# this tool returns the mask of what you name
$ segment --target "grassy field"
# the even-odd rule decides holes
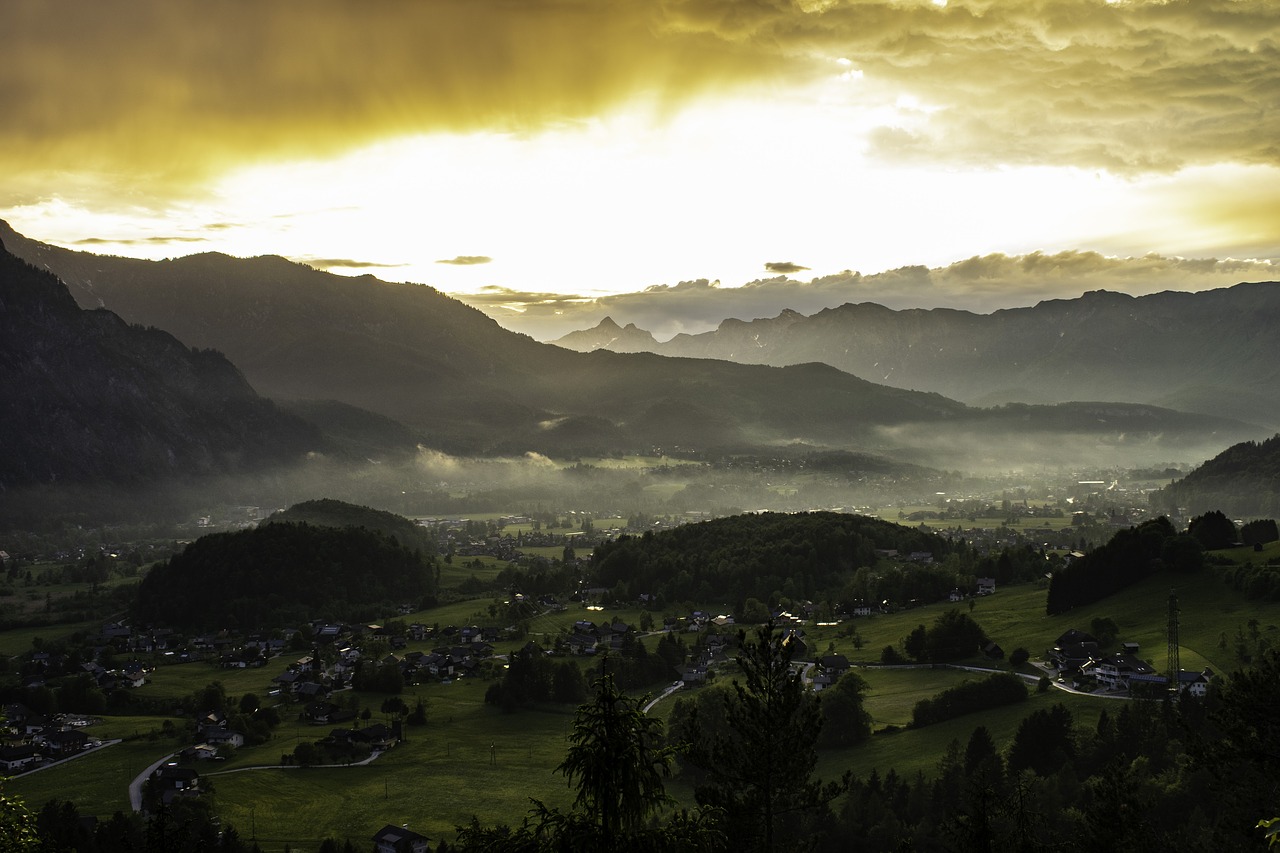
[[[0,655],[11,657],[32,651],[32,642],[36,637],[48,641],[53,641],[66,639],[77,633],[97,631],[102,628],[102,620],[67,623],[37,627],[26,627],[0,632]]]
[[[299,724],[296,706],[282,706],[284,721],[273,740],[258,748],[241,750],[228,762],[198,767],[213,780],[215,810],[247,836],[255,833],[267,853],[295,846],[313,850],[324,837],[349,838],[359,847],[383,823],[407,824],[435,839],[452,839],[454,827],[476,815],[482,823],[519,822],[533,796],[552,805],[567,805],[572,793],[554,769],[563,758],[573,711],[560,709],[505,715],[483,704],[485,680],[465,680],[410,688],[406,700],[427,699],[429,725],[409,731],[409,740],[365,767],[250,770],[241,768],[275,763],[301,741],[320,739],[328,730]],[[1120,626],[1120,640],[1140,642],[1143,656],[1159,668],[1165,667],[1165,631],[1170,580],[1175,582],[1180,605],[1182,667],[1227,672],[1240,665],[1228,640],[1254,620],[1261,635],[1280,640],[1280,604],[1248,601],[1222,582],[1217,568],[1194,577],[1156,577],[1103,601],[1058,617],[1044,616],[1045,588],[1037,584],[1003,587],[995,595],[977,600],[971,614],[1007,652],[1022,645],[1038,658],[1069,627],[1087,628],[1094,617],[1110,617]],[[1118,708],[1118,700],[1076,696],[1053,689],[1024,703],[922,729],[879,734],[860,746],[822,753],[818,774],[831,779],[848,769],[859,775],[895,768],[900,775],[931,774],[951,741],[964,745],[976,725],[986,725],[1001,748],[1008,747],[1021,719],[1032,710],[1063,701],[1084,731],[1094,726],[1102,707]],[[111,717],[89,730],[96,737],[127,737],[127,742],[85,755],[69,764],[12,780],[5,787],[37,807],[52,796],[75,800],[85,812],[104,816],[127,806],[127,783],[148,764],[186,744],[158,736],[164,717]],[[861,669],[871,688],[866,703],[877,729],[908,723],[915,703],[961,681],[983,676],[942,669]],[[203,663],[162,666],[136,696],[179,700],[217,679],[232,698],[251,691],[264,698],[284,660],[262,669],[226,670]],[[860,651],[839,627],[807,628],[812,651],[822,655],[830,644],[854,660],[876,660],[883,646],[897,643],[918,624],[928,625],[954,604],[939,604],[853,621],[864,644]],[[528,636],[496,644],[499,655],[517,649],[530,639],[550,640],[578,619],[640,621],[639,609],[591,610],[578,606],[533,618]],[[492,598],[482,597],[396,618],[440,625],[498,624],[487,612]],[[29,649],[31,632],[0,634],[0,648]],[[671,792],[686,803],[692,802],[688,786],[675,779]],[[382,697],[369,695],[360,699],[376,713]],[[664,717],[672,704],[668,700],[656,712]],[[1266,559],[1250,550],[1241,559]],[[61,626],[67,633],[89,626]]]
[[[116,811],[129,811],[128,786],[135,777],[158,759],[186,746],[186,741],[159,737],[155,739],[142,738],[100,748],[71,761],[5,781],[5,791],[22,799],[34,810],[50,799],[73,800],[82,813],[108,817]],[[92,726],[88,731],[95,736],[101,736]]]
[[[1223,634],[1230,640],[1239,628],[1247,631],[1250,620],[1257,620],[1261,634],[1272,638],[1273,645],[1280,643],[1280,603],[1247,600],[1221,580],[1221,570],[1214,567],[1192,576],[1162,576],[1150,579],[1099,602],[1053,617],[1044,615],[1045,589],[1036,584],[1003,587],[993,596],[977,599],[971,612],[966,604],[938,603],[889,615],[881,615],[853,620],[865,644],[861,651],[854,649],[850,641],[837,636],[838,628],[813,629],[809,635],[823,649],[831,642],[852,659],[877,659],[884,645],[897,644],[918,624],[930,625],[943,612],[956,606],[969,613],[1007,653],[1018,647],[1025,647],[1035,660],[1064,632],[1073,627],[1088,631],[1092,618],[1113,618],[1120,630],[1119,641],[1140,643],[1140,655],[1161,670],[1167,665],[1167,612],[1172,580],[1180,605],[1180,654],[1182,669],[1198,669],[1207,666],[1220,673],[1240,667],[1230,643],[1222,647]]]

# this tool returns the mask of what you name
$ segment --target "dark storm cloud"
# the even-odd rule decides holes
[[[764,266],[766,271],[781,274],[789,274],[797,272],[809,270],[811,268],[790,262],[766,262]]]

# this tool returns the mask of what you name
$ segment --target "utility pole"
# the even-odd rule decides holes
[[[1167,658],[1169,686],[1169,691],[1176,696],[1180,688],[1179,676],[1180,670],[1179,609],[1175,590],[1171,590],[1168,602],[1168,654]]]

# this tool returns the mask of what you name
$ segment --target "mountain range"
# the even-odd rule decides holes
[[[237,367],[252,388],[312,424],[333,444],[370,456],[412,453],[419,444],[454,454],[497,455],[536,452],[555,456],[667,450],[770,453],[785,448],[825,448],[875,453],[920,464],[969,469],[987,464],[1005,468],[1032,461],[1067,464],[1087,453],[1088,460],[1201,458],[1231,443],[1261,437],[1260,427],[1210,413],[1196,414],[1120,401],[974,408],[935,391],[913,390],[870,381],[817,360],[781,366],[643,353],[575,352],[505,330],[487,316],[429,287],[334,275],[277,257],[239,259],[214,253],[153,262],[77,252],[29,240],[0,222],[0,239],[15,255],[58,276],[81,309],[91,314],[105,308],[129,324],[166,330],[193,351],[216,350]],[[868,323],[866,335],[879,334],[889,354],[902,352],[900,325],[885,310],[886,328],[878,332]],[[1008,343],[1002,351],[1014,357],[1024,344]],[[1111,319],[1116,336],[1127,334],[1120,319]],[[1127,370],[1118,354],[1110,372]],[[787,315],[793,326],[808,321]],[[1160,350],[1173,359],[1173,345]]]
[[[110,311],[81,309],[59,279],[18,259],[0,246],[0,399],[4,400],[6,416],[0,419],[0,494],[16,487],[108,481],[118,484],[144,483],[166,478],[241,473],[289,463],[309,452],[326,450],[329,446],[314,426],[259,396],[235,367],[219,352],[190,348],[157,327],[132,326]]]
[[[1262,282],[1194,293],[1165,292],[1139,297],[1104,291],[984,314],[948,309],[891,310],[875,303],[846,304],[807,316],[789,310],[769,319],[726,319],[714,331],[658,342],[649,332],[605,318],[597,327],[565,335],[554,343],[578,351],[652,352],[675,357],[714,358],[746,364],[783,365],[819,362],[891,387],[936,392],[971,405],[988,406],[1011,402],[1053,403],[1077,400],[1137,402],[1180,410],[1232,417],[1276,427],[1280,422],[1280,282]]]

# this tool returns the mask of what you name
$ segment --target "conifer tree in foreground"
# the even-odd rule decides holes
[[[684,749],[688,760],[707,775],[695,793],[700,806],[722,810],[730,849],[768,852],[801,849],[811,842],[817,821],[826,814],[832,801],[848,790],[852,778],[847,774],[837,783],[812,779],[817,760],[816,746],[823,722],[817,695],[804,685],[800,674],[792,668],[790,647],[777,627],[771,621],[758,629],[753,639],[740,631],[740,652],[736,659],[742,677],[733,681],[733,691],[725,695],[723,710],[728,727],[722,735],[705,735],[695,707]]]

